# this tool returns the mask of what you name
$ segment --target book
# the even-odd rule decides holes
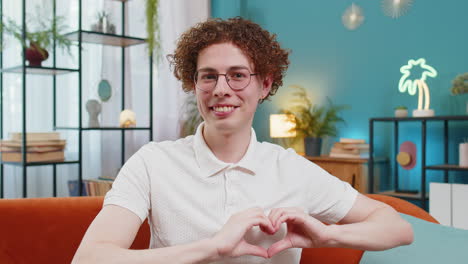
[[[334,146],[331,149],[330,153],[334,153],[351,154],[356,154],[356,155],[361,153],[362,152],[358,149],[345,149]]]
[[[342,143],[350,143],[361,144],[365,144],[365,140],[364,139],[360,139],[344,138],[340,138],[339,142]]]
[[[364,159],[370,158],[369,157],[369,153],[355,154],[337,153],[330,153],[329,157],[346,158]]]
[[[31,140],[26,142],[26,146],[29,147],[46,147],[55,146],[65,146],[66,144],[66,140],[45,140],[47,141],[41,140]],[[21,140],[1,140],[0,142],[0,146],[11,147],[21,147],[23,143]]]
[[[58,132],[28,132],[30,133],[26,133],[26,139],[27,141],[32,140],[40,141],[53,140],[60,140],[60,133]],[[22,137],[22,133],[20,132],[14,132],[10,133],[10,139],[15,140],[19,140],[20,142],[23,138]]]
[[[62,146],[58,145],[60,146],[31,146],[26,148],[26,152],[33,153],[39,153],[48,152],[59,151],[63,150],[65,146],[64,145]],[[17,146],[11,147],[13,146],[8,146],[0,145],[0,152],[21,152],[21,146]]]
[[[78,180],[69,180],[68,183],[69,191],[69,195],[72,196],[79,196],[78,187]],[[82,185],[82,195],[85,196],[87,195],[86,191],[86,187],[84,183]]]
[[[334,147],[340,148],[343,149],[369,149],[369,144],[363,143],[350,143],[336,142],[335,144],[334,142]]]
[[[51,151],[53,152],[35,153],[26,153],[26,161],[29,162],[35,162],[56,161],[61,161],[65,160],[64,151]],[[1,156],[3,162],[21,162],[22,160],[22,153],[20,152],[4,152]]]
[[[113,181],[109,180],[93,179],[84,179],[83,181],[83,185],[85,185],[86,191],[89,196],[103,196],[111,189]]]

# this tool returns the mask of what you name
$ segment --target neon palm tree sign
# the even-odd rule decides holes
[[[413,111],[413,116],[419,117],[424,116],[433,116],[435,112],[431,109],[429,109],[430,103],[430,95],[428,86],[426,82],[426,78],[429,77],[435,78],[437,75],[437,71],[432,67],[426,64],[426,60],[423,58],[416,60],[410,59],[407,65],[405,65],[400,68],[400,72],[403,74],[399,82],[399,91],[402,93],[408,92],[411,95],[415,95],[418,91],[418,109]],[[412,80],[407,78],[411,75],[411,69],[415,66],[419,66],[424,70],[422,73],[420,78]],[[424,102],[424,108],[423,105],[423,100]]]

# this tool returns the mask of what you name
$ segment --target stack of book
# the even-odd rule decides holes
[[[57,132],[48,132],[44,133],[26,133],[26,162],[37,162],[60,161],[64,161],[64,151],[66,144],[66,140],[60,139],[60,134]],[[0,152],[2,153],[1,157],[3,162],[22,162],[22,147],[23,143],[22,138],[22,133],[10,133],[10,139],[0,141]]]
[[[347,158],[369,158],[369,144],[366,144],[364,139],[359,139],[341,138],[340,141],[335,143],[332,148],[330,152],[330,157]]]
[[[110,177],[104,177],[104,176],[97,179],[82,179],[82,196],[103,196],[111,189],[114,178]],[[70,180],[68,183],[70,196],[79,196],[78,189],[78,180]]]

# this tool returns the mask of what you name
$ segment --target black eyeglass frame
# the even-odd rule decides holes
[[[206,92],[209,92],[214,90],[217,84],[220,75],[224,76],[228,85],[232,90],[236,91],[240,91],[246,88],[250,83],[252,79],[252,76],[255,76],[259,74],[257,73],[250,73],[250,71],[249,70],[245,68],[249,73],[249,78],[250,78],[247,84],[242,88],[234,88],[231,86],[229,77],[226,75],[230,72],[229,71],[226,73],[215,73],[213,72],[212,74],[216,75],[216,81],[212,89],[208,90],[201,89],[201,88],[197,86],[197,78],[199,71],[196,71],[193,78],[194,83],[196,88]]]

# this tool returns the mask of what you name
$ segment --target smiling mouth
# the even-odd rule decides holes
[[[227,113],[231,112],[236,108],[238,107],[236,106],[213,106],[215,107],[210,107],[210,110],[212,110],[216,112],[223,113]]]

